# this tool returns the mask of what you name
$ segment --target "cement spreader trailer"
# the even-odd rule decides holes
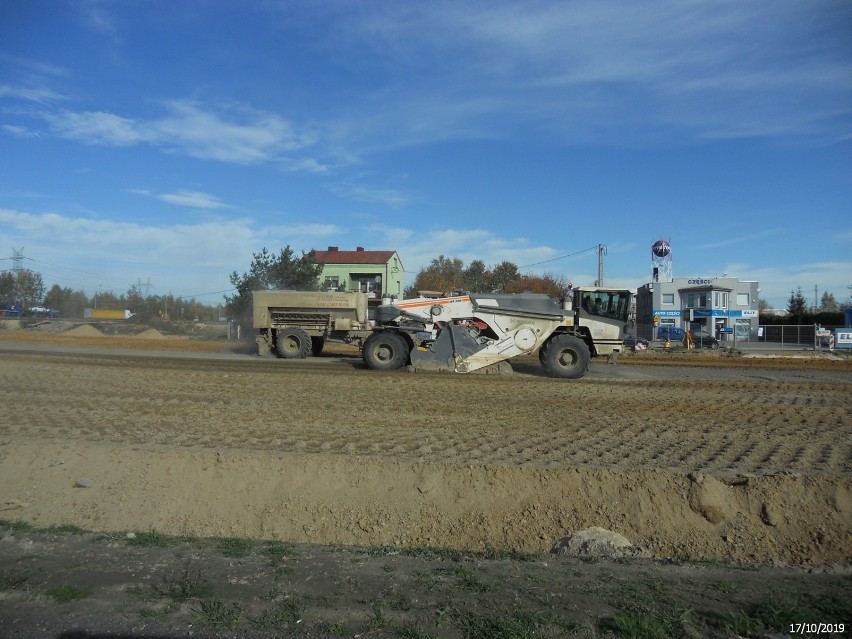
[[[368,319],[366,293],[305,293],[286,291],[255,291],[254,296],[254,325],[259,353],[289,358],[319,354],[326,338],[359,344],[366,367],[377,370],[395,370],[407,365],[414,370],[444,370],[465,373],[497,365],[512,358],[537,352],[543,367],[554,377],[579,378],[587,372],[591,357],[616,355],[624,350],[623,339],[631,317],[632,291],[591,287],[570,289],[561,300],[542,294],[458,293],[437,298],[421,297],[399,301],[385,298],[374,310],[374,318]]]

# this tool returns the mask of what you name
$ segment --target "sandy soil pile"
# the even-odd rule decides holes
[[[0,376],[0,485],[4,486],[1,516],[43,525],[69,523],[95,530],[147,530],[207,536],[244,536],[300,542],[544,551],[571,532],[597,526],[620,533],[657,557],[721,558],[756,562],[771,559],[793,564],[850,563],[852,559],[852,376],[847,362],[766,367],[727,365],[675,367],[626,358],[622,366],[595,364],[587,378],[571,382],[543,377],[537,363],[519,364],[510,376],[387,373],[363,370],[356,358],[285,361],[251,357],[214,359],[74,353],[25,353],[5,351]],[[75,487],[80,479],[92,480],[89,488]]]
[[[161,332],[156,329],[151,328],[144,331],[134,336],[137,339],[165,339],[165,336]]]
[[[65,330],[65,335],[76,337],[102,337],[103,333],[96,328],[88,324],[82,324],[66,331]]]

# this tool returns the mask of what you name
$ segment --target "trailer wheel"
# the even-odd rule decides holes
[[[306,331],[298,327],[289,327],[282,330],[278,331],[276,339],[276,346],[279,356],[288,359],[303,359],[307,357],[311,351],[312,346],[312,342],[311,338]]]
[[[390,331],[380,331],[373,333],[363,344],[363,358],[365,363],[369,368],[377,370],[395,370],[400,368],[407,362],[410,350],[408,345],[402,337]]]
[[[582,377],[588,370],[590,363],[590,355],[589,350],[585,342],[575,336],[562,334],[555,337],[548,341],[544,347],[544,352],[541,358],[544,367],[552,377],[556,377],[574,379]]]
[[[319,356],[324,348],[325,338],[323,337],[316,337],[311,339],[311,351],[313,356]]]

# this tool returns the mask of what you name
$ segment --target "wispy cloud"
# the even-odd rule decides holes
[[[65,138],[88,144],[107,146],[131,146],[146,143],[168,151],[203,159],[242,164],[278,161],[284,161],[290,166],[316,171],[321,170],[322,164],[302,157],[295,165],[287,153],[303,150],[315,143],[314,136],[309,132],[298,132],[291,122],[278,116],[239,105],[231,105],[216,112],[187,100],[176,100],[163,104],[166,112],[161,118],[149,119],[122,116],[107,112],[94,111],[74,112],[66,110],[45,115],[56,133]]]
[[[35,138],[42,137],[42,133],[27,128],[27,127],[15,125],[1,125],[0,129],[7,134],[20,138]]]
[[[413,197],[408,193],[399,189],[385,188],[347,182],[348,183],[334,184],[329,187],[332,192],[339,196],[366,203],[379,204],[397,208],[404,206],[410,202]]]
[[[12,98],[42,104],[47,104],[57,102],[63,100],[64,96],[52,90],[44,88],[32,88],[28,87],[3,84],[0,87],[0,98]]]
[[[386,144],[417,144],[447,135],[511,137],[521,125],[526,136],[542,127],[568,142],[657,141],[661,132],[684,139],[806,136],[839,140],[838,126],[850,116],[852,58],[842,25],[852,20],[852,7],[844,3],[802,3],[795,0],[778,0],[771,10],[753,3],[651,0],[637,4],[580,0],[576,2],[493,2],[482,4],[435,2],[426,4],[376,3],[365,9],[338,3],[338,14],[322,12],[332,35],[317,46],[340,49],[346,56],[388,71],[395,80],[366,104],[350,106],[368,108],[372,118],[360,114],[350,133]],[[506,128],[507,115],[522,122]]]
[[[696,249],[716,249],[743,244],[753,243],[770,237],[785,236],[790,232],[782,228],[770,228],[757,233],[741,234],[741,232],[734,232],[733,229],[729,230],[729,235],[723,239],[714,242],[710,242],[695,246]]]
[[[146,141],[146,133],[145,128],[132,118],[127,118],[104,112],[77,112],[63,111],[58,113],[46,115],[56,133],[65,138],[89,144],[108,146],[131,146]]]
[[[162,201],[180,206],[198,209],[228,209],[233,207],[223,202],[217,197],[202,192],[182,190],[174,193],[168,193],[160,194],[153,196]]]

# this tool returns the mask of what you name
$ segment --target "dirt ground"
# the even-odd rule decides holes
[[[285,636],[356,636],[445,637],[534,636],[757,636],[767,628],[799,635],[788,623],[849,623],[852,555],[852,364],[847,357],[755,357],[726,353],[647,352],[622,357],[616,366],[596,361],[585,379],[570,381],[547,378],[535,358],[514,362],[512,375],[381,372],[365,370],[353,347],[330,347],[321,357],[303,361],[268,360],[247,354],[236,343],[167,336],[153,329],[51,325],[40,330],[0,331],[0,571],[0,618],[26,631],[38,627],[63,637],[73,628],[131,631],[140,636]],[[620,534],[632,544],[620,559],[588,557],[589,547],[557,555],[549,552],[558,541],[594,527]],[[61,605],[49,590],[74,584],[91,595]],[[631,634],[621,626],[631,623],[657,624],[659,634]],[[226,542],[250,547],[236,556]]]

